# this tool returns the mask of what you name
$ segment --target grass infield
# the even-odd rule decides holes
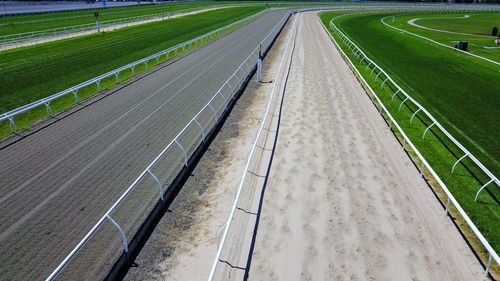
[[[500,28],[500,13],[460,13],[458,14],[444,14],[422,15],[418,14],[407,16],[396,17],[393,22],[391,16],[384,21],[391,25],[428,38],[452,47],[456,45],[459,41],[469,41],[468,52],[487,58],[500,63],[500,45],[496,45],[495,41],[496,37],[491,37],[491,32],[494,27]],[[414,20],[414,24],[427,28],[450,32],[462,33],[464,34],[453,34],[431,30],[424,29],[420,27],[410,25],[408,21]]]

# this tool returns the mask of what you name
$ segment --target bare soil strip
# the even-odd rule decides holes
[[[263,209],[249,276],[252,280],[485,280],[482,268],[456,229],[446,216],[430,190],[398,143],[329,39],[315,13],[300,14],[298,40],[284,102],[283,112],[277,146],[264,199]]]

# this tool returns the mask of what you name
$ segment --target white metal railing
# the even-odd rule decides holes
[[[500,186],[500,183],[496,177],[445,129],[429,112],[409,95],[380,67],[372,60],[347,36],[333,23],[334,17],[329,24],[332,31],[336,33],[345,45],[359,62],[364,62],[368,68],[372,69],[370,76],[378,72],[377,76],[383,81],[381,88],[390,83],[397,89],[393,94],[393,98],[397,95],[404,95],[403,101],[399,106],[408,101],[414,104],[417,108],[410,121],[410,123],[414,116],[421,112],[433,122],[427,127],[423,135],[423,139],[429,129],[434,126],[440,130],[459,148],[464,152],[464,155],[456,161],[451,170],[452,173],[455,167],[460,161],[466,157],[470,158],[490,179],[489,181],[480,188],[476,194],[475,201],[482,190],[489,184],[493,182]],[[424,177],[424,170],[427,169],[440,186],[447,196],[446,211],[447,213],[451,202],[455,207],[459,213],[487,251],[489,255],[488,261],[486,267],[486,275],[489,272],[492,260],[495,260],[497,264],[500,264],[500,260],[499,256],[462,208],[459,203],[448,189],[446,185],[411,141],[410,139],[392,116],[374,90],[369,85],[348,56],[347,56],[333,36],[327,31],[337,48],[348,62],[353,70],[369,90],[379,105],[381,114],[385,112],[390,120],[390,124],[394,125],[403,138],[403,147],[405,147],[405,143],[409,145],[418,158],[422,162],[421,173]]]
[[[77,12],[84,11],[101,10],[105,9],[107,10],[111,10],[119,8],[138,7],[151,6],[161,4],[163,5],[163,3],[168,5],[166,1],[165,2],[149,3],[132,4],[128,5],[112,6],[94,5],[94,6],[79,8],[72,9],[70,8],[66,9],[50,10],[35,10],[27,12],[9,12],[11,11],[0,12],[0,18],[7,18],[19,16],[39,15],[46,14],[60,13],[69,12]]]
[[[205,141],[207,136],[215,127],[226,112],[237,91],[242,87],[245,81],[255,67],[259,58],[260,51],[269,49],[274,39],[278,34],[286,22],[291,13],[287,13],[257,46],[238,68],[207,103],[157,156],[143,171],[110,208],[55,269],[46,280],[55,280],[78,254],[82,249],[101,228],[107,222],[111,223],[117,230],[122,241],[123,252],[127,253],[129,242],[126,235],[127,231],[113,218],[114,213],[120,208],[125,200],[130,196],[143,180],[148,178],[154,182],[153,188],[158,188],[159,200],[163,201],[166,190],[163,189],[165,185],[170,184],[170,182],[162,182],[154,169],[157,165],[166,160],[163,157],[170,152],[174,151],[181,152],[183,161],[176,163],[177,173],[188,166],[190,157],[190,151]],[[194,142],[192,138],[189,144],[182,143],[182,136],[194,133],[195,137]],[[207,120],[206,116],[210,116]]]
[[[288,56],[289,49],[295,45],[295,37],[298,24],[298,20],[295,20],[294,28],[288,41],[287,46],[277,67],[276,73],[273,85],[270,91],[263,120],[260,123],[256,136],[250,151],[247,157],[246,164],[241,177],[237,188],[235,198],[228,218],[224,225],[222,226],[221,231],[223,230],[221,239],[217,246],[217,252],[213,262],[208,280],[210,281],[214,280],[215,275],[217,271],[221,256],[224,249],[225,243],[234,218],[235,213],[237,209],[241,193],[247,177],[249,173],[250,165],[261,135],[269,115],[273,97],[274,97],[276,91],[276,87],[281,70]]]
[[[249,6],[247,5],[221,5],[219,6],[205,7],[181,10],[170,12],[166,12],[143,15],[133,17],[123,18],[99,22],[98,24],[95,22],[85,24],[61,27],[52,29],[12,34],[0,36],[0,50],[18,47],[35,45],[37,44],[73,37],[75,33],[97,31],[101,29],[116,26],[127,26],[139,24],[148,21],[155,21],[164,20],[192,13],[203,11],[240,6]]]
[[[119,74],[125,71],[131,71],[133,76],[135,73],[135,68],[139,65],[147,66],[150,61],[156,61],[158,64],[162,57],[168,58],[171,54],[178,55],[183,54],[188,48],[188,50],[199,44],[219,37],[229,30],[252,20],[264,13],[265,11],[260,12],[220,28],[200,36],[144,58],[103,74],[60,92],[2,114],[0,114],[0,122],[8,121],[9,123],[11,133],[17,132],[17,126],[14,118],[19,115],[39,107],[43,106],[46,108],[48,117],[53,115],[50,103],[53,101],[72,94],[74,97],[75,105],[81,101],[77,91],[90,86],[97,86],[97,92],[101,92],[101,82],[106,79],[114,77],[117,84],[119,81]]]

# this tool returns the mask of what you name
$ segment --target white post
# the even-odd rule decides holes
[[[262,82],[262,60],[259,58],[257,62],[257,82]]]
[[[262,52],[261,54],[262,45],[260,45],[259,48],[259,57],[257,61],[257,82],[262,82]]]

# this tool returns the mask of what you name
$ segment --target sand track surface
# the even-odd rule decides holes
[[[484,280],[482,268],[456,229],[445,214],[438,202],[378,113],[324,30],[316,13],[300,14],[297,42],[285,95],[277,145],[264,198],[257,236],[249,270],[249,280]]]

